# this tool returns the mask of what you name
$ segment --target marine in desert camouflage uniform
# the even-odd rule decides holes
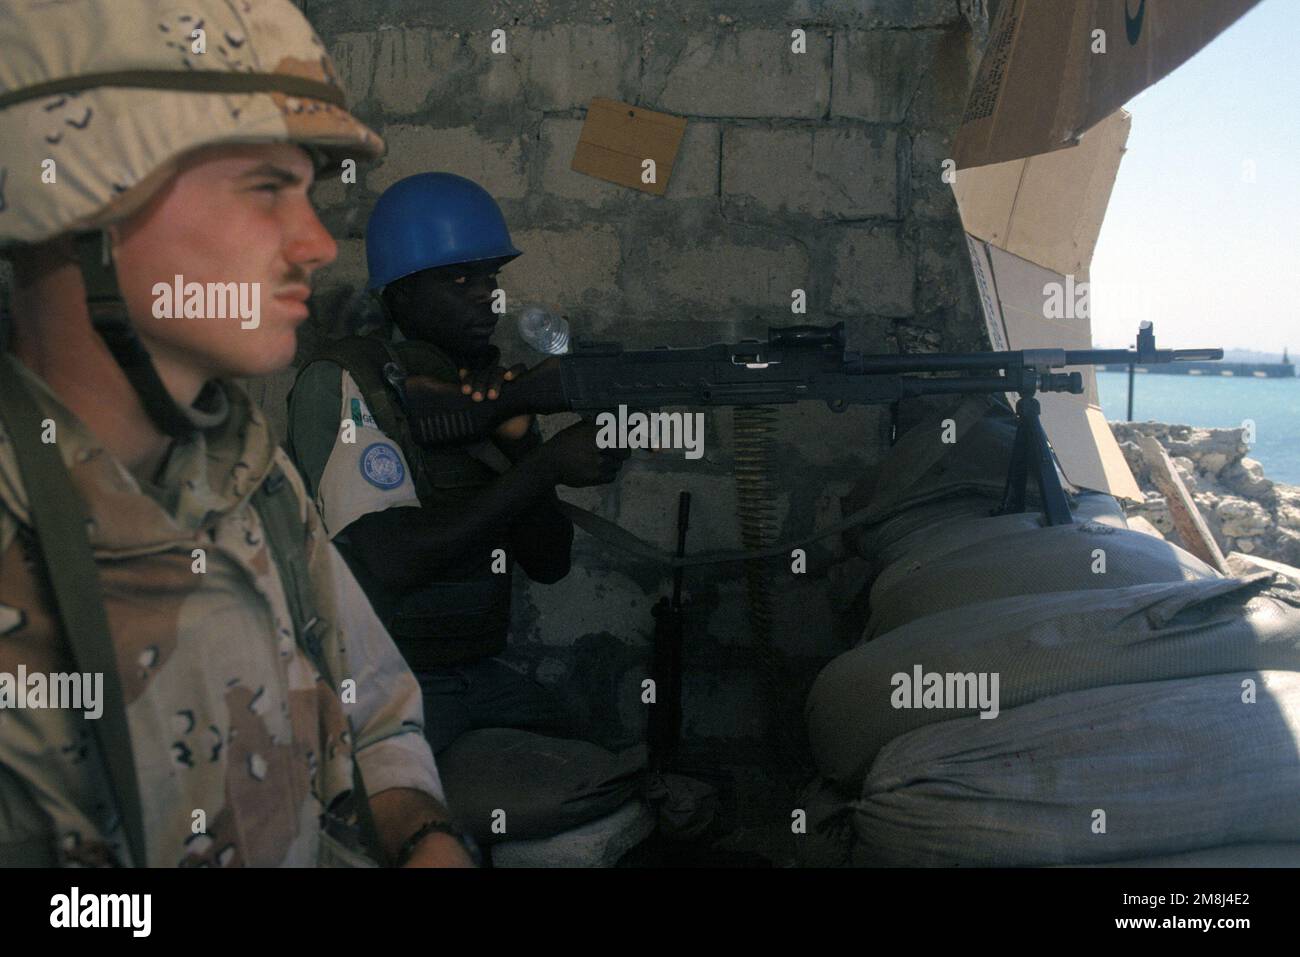
[[[312,865],[332,858],[334,827],[349,828],[354,755],[369,791],[382,856],[426,865],[469,863],[446,814],[436,767],[424,739],[419,688],[321,526],[304,488],[260,412],[229,377],[268,373],[289,363],[311,273],[337,253],[306,198],[315,160],[379,156],[384,144],[344,110],[334,70],[317,36],[288,0],[209,0],[138,2],[0,0],[0,245],[15,264],[10,353],[0,355],[0,376],[16,377],[34,398],[83,505],[125,703],[146,837],[147,861],[132,860],[91,720],[73,709],[0,709],[0,863],[199,865]],[[12,437],[0,430],[0,673],[74,671],[72,654],[52,605],[43,565],[61,560],[39,550]],[[111,242],[122,302],[173,407],[161,411],[95,332],[71,233],[101,229]],[[309,656],[296,636],[290,591],[253,498],[267,482],[287,484],[294,498],[319,647]],[[241,328],[239,318],[162,319],[150,314],[152,286],[183,272],[187,281],[261,281],[267,302],[257,328]],[[189,76],[251,77],[258,90],[227,85],[186,90]],[[206,31],[207,53],[194,53],[195,29]],[[46,158],[54,160],[55,182],[41,181]]]

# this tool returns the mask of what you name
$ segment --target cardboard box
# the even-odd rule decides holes
[[[1066,287],[1066,277],[966,234],[991,343],[995,349],[1017,350],[1047,347],[1073,349],[1091,349],[1090,319],[1078,316],[1050,319],[1043,316],[1044,287],[1053,282]],[[1094,489],[1139,502],[1144,498],[1100,409],[1094,367],[1088,366],[1060,369],[1082,373],[1084,394],[1039,393],[1041,422],[1057,458],[1064,482],[1076,488]],[[1014,406],[1017,396],[1009,393],[1008,399]],[[1087,281],[1086,272],[1074,281]]]
[[[1191,57],[1259,1],[1255,0],[1003,0],[990,31],[990,38],[955,143],[955,158],[960,169],[1005,161],[1073,146],[1082,134]],[[1104,31],[1104,52],[1100,52],[1097,31]]]
[[[954,146],[958,172],[954,186],[989,337],[995,349],[1091,347],[1090,296],[1087,310],[1069,311],[1085,282],[1128,134],[1130,117],[1120,109],[1129,99],[1179,66],[1259,1],[1242,0],[1004,0],[991,27],[990,38]],[[1099,407],[1094,368],[1079,368],[1085,383],[1084,395],[1042,394],[1042,421],[1066,483],[1140,501],[1142,496]],[[1064,297],[1065,312],[1051,317],[1045,307],[1052,289]]]
[[[1131,126],[1131,116],[1121,109],[1088,132],[1076,148],[958,171],[954,188],[965,230],[980,239],[1061,274],[1087,274]]]
[[[1084,286],[1129,129],[1129,117],[1119,107],[1181,64],[1259,1],[1242,0],[1002,0],[955,145],[958,174],[954,186],[992,348],[1012,350],[1041,347],[1091,348],[1091,323],[1088,311],[1069,311]],[[685,128],[686,120],[599,97],[591,102],[571,169],[663,196]],[[1067,484],[1137,500],[1143,497],[1099,408],[1094,368],[1083,367],[1084,394],[1041,394],[1042,421]],[[1066,313],[1051,317],[1044,306],[1052,288],[1065,297]],[[642,163],[649,157],[657,162],[657,183],[641,183]]]
[[[959,171],[954,186],[990,342],[995,350],[1009,350],[1045,347],[1091,349],[1090,296],[1085,296],[1090,263],[1128,135],[1130,117],[1121,110],[1091,131],[1078,148]],[[1094,367],[1064,369],[1082,373],[1085,389],[1082,395],[1050,393],[1040,395],[1041,419],[1066,484],[1140,501],[1143,497],[1100,409]],[[1051,294],[1059,294],[1060,316],[1050,316],[1045,306]]]

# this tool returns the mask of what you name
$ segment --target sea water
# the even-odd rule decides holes
[[[1138,373],[1135,377],[1133,420],[1152,421],[1204,427],[1240,427],[1247,418],[1255,423],[1255,442],[1248,454],[1262,464],[1266,477],[1281,483],[1300,485],[1300,378],[1263,379],[1236,377]],[[1098,372],[1097,377],[1102,408],[1107,419],[1123,421],[1127,416],[1127,372]]]

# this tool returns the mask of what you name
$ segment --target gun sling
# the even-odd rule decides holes
[[[147,845],[123,693],[101,593],[98,572],[86,532],[85,505],[76,491],[55,444],[40,441],[43,416],[37,404],[16,375],[0,374],[0,418],[14,447],[22,482],[27,496],[30,519],[39,547],[40,560],[52,593],[53,603],[77,671],[103,674],[104,714],[91,724],[104,761],[131,856],[136,866],[145,866]]]
[[[0,419],[13,445],[28,503],[29,515],[57,614],[78,671],[103,674],[105,711],[92,727],[107,770],[133,864],[147,867],[147,843],[123,693],[101,593],[97,567],[86,532],[85,507],[54,444],[40,441],[43,413],[17,376],[0,374]],[[277,466],[258,490],[252,502],[262,522],[294,622],[296,640],[328,684],[334,687],[320,647],[305,560],[303,529],[296,497]],[[367,793],[355,753],[357,738],[349,720],[354,751],[353,770],[354,800],[363,843],[378,860],[383,857]],[[52,849],[29,847],[30,842],[7,851],[18,859],[0,863],[50,866],[55,862]]]
[[[299,515],[298,498],[276,465],[253,497],[253,505],[260,518],[290,611],[298,644],[314,665],[333,693],[339,694],[339,686],[334,682],[324,657],[318,633],[320,622],[315,614],[305,557],[305,527]],[[377,861],[384,859],[369,799],[356,754],[358,739],[349,716],[348,725],[354,753],[352,762],[353,798],[363,843]]]

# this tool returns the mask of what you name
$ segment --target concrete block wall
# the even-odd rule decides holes
[[[341,242],[340,260],[320,277],[312,335],[340,334],[375,321],[363,296],[365,220],[379,192],[403,176],[446,169],[476,179],[498,198],[523,256],[500,274],[511,311],[497,336],[511,360],[536,361],[513,334],[515,310],[531,302],[559,306],[577,335],[638,346],[699,344],[764,335],[769,325],[845,322],[851,348],[882,351],[986,348],[952,193],[941,177],[988,26],[982,0],[689,0],[632,4],[584,0],[457,2],[306,0],[305,9],[333,55],[358,114],[386,138],[390,152],[350,184],[321,183],[316,194],[324,220]],[[816,671],[857,637],[831,579],[844,554],[834,538],[809,546],[807,573],[792,575],[789,560],[772,564],[774,622],[770,653],[755,647],[741,566],[694,567],[685,575],[692,609],[685,661],[685,760],[701,772],[715,771],[736,822],[757,826],[788,815],[793,786],[799,782],[802,699]],[[511,658],[542,681],[561,688],[590,715],[593,736],[612,745],[637,740],[646,720],[639,684],[647,674],[654,602],[672,586],[666,568],[608,550],[579,531],[573,574],[553,587],[518,581]],[[690,549],[739,548],[732,413],[706,414],[705,457],[687,462],[680,453],[636,453],[614,486],[562,493],[665,549],[671,548],[678,490],[694,493]],[[839,415],[809,404],[781,410],[773,438],[773,504],[783,542],[840,518],[839,499],[888,449],[887,409],[854,409]],[[609,97],[688,118],[687,129],[666,195],[658,198],[585,176],[568,168],[590,98]],[[807,291],[807,315],[790,312],[795,288]],[[261,385],[269,406],[281,401],[284,386]],[[490,52],[495,29],[505,30],[506,53]],[[791,52],[795,29],[806,31],[806,53]],[[548,433],[569,420],[552,416]]]
[[[513,333],[513,317],[529,302],[558,306],[579,336],[620,341],[630,347],[693,345],[765,335],[768,325],[845,322],[850,348],[881,352],[986,348],[955,204],[941,175],[988,28],[986,0],[665,0],[634,4],[604,0],[370,0],[298,0],[336,60],[355,111],[387,139],[389,154],[348,183],[321,181],[314,192],[323,220],[340,242],[339,261],[319,275],[303,352],[320,338],[372,327],[378,317],[364,294],[364,227],[373,202],[386,187],[410,173],[444,169],[476,179],[498,198],[523,256],[500,274],[512,310],[498,337],[510,361],[536,361]],[[794,788],[803,781],[801,704],[819,667],[857,640],[837,579],[845,555],[833,537],[809,546],[807,573],[794,575],[787,561],[771,566],[774,621],[770,651],[756,647],[741,566],[719,565],[687,570],[691,610],[685,657],[685,762],[723,787],[724,807],[737,824],[761,827],[788,820]],[[608,550],[579,532],[573,574],[553,587],[517,580],[512,660],[544,682],[562,689],[588,714],[593,738],[615,746],[639,739],[647,716],[639,692],[648,667],[653,603],[672,586],[666,568]],[[705,456],[688,462],[678,453],[636,453],[615,485],[563,494],[665,549],[671,548],[678,490],[694,493],[690,549],[739,548],[732,413],[706,414]],[[782,410],[773,435],[772,500],[782,542],[840,518],[839,498],[886,454],[889,426],[886,408],[854,409],[839,415],[808,403]],[[665,197],[652,196],[577,174],[568,168],[590,98],[609,97],[688,118],[688,126]],[[248,385],[281,429],[289,374]],[[807,315],[790,312],[795,288],[807,293]],[[507,53],[491,53],[492,30],[505,30]],[[806,31],[806,53],[791,52],[795,29]],[[548,433],[569,420],[551,416]]]

